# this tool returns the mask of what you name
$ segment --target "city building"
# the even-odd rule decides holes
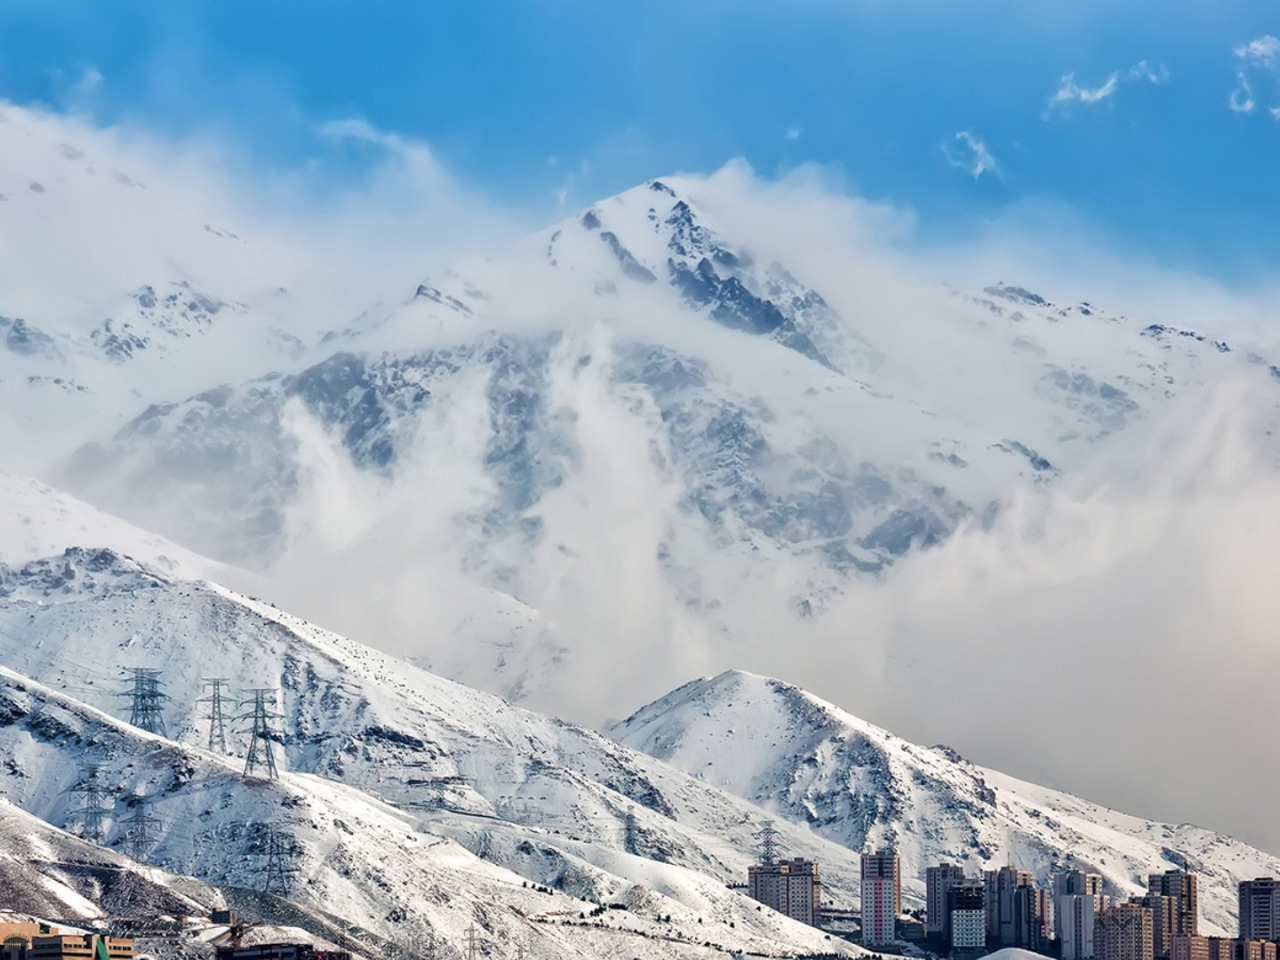
[[[1170,950],[1170,960],[1209,960],[1209,943],[1208,938],[1199,936],[1174,936],[1172,940]]]
[[[1151,874],[1148,878],[1148,892],[1173,898],[1175,902],[1175,912],[1172,924],[1174,936],[1194,936],[1198,934],[1198,907],[1197,874],[1172,869],[1162,874]]]
[[[1210,938],[1199,936],[1174,936],[1171,947],[1171,960],[1277,960],[1277,945],[1270,941],[1251,939]]]
[[[1014,946],[1041,953],[1046,951],[1051,938],[1052,922],[1051,897],[1049,890],[1027,885],[1016,889],[1014,895],[1013,938],[1007,945]]]
[[[995,871],[985,872],[987,922],[989,940],[1004,947],[1024,947],[1028,949],[1039,949],[1048,938],[1050,915],[1048,891],[1035,891],[1033,874],[1007,866]]]
[[[21,922],[19,923],[0,923],[0,960],[26,960],[30,946],[32,937],[58,934],[58,929],[45,924],[33,922]]]
[[[28,960],[133,960],[134,954],[133,940],[93,934],[75,935],[52,934],[32,936],[27,955]]]
[[[1094,960],[1094,927],[1096,915],[1099,911],[1098,898],[1091,894],[1067,893],[1055,897],[1054,923],[1060,948],[1062,960]]]
[[[1153,920],[1153,951],[1157,960],[1171,957],[1171,946],[1175,936],[1178,913],[1178,901],[1174,898],[1155,893],[1149,893],[1143,896],[1131,898],[1130,903],[1144,907],[1152,912]]]
[[[928,867],[926,873],[926,905],[927,931],[931,937],[939,938],[944,942],[950,941],[951,890],[958,884],[965,882],[965,875],[962,867],[947,863]]]
[[[1243,940],[1265,940],[1280,943],[1280,881],[1273,878],[1261,878],[1241,882],[1238,889],[1239,923],[1239,937]]]
[[[984,881],[977,879],[967,879],[953,885],[949,893],[950,917],[948,922],[952,955],[963,960],[969,960],[985,954],[987,926],[986,917],[986,887]]]
[[[1063,960],[1089,960],[1094,956],[1093,937],[1093,925],[1097,914],[1109,905],[1103,893],[1103,879],[1099,874],[1078,870],[1072,870],[1056,874],[1053,879],[1053,926],[1055,936],[1059,942]]]
[[[1152,922],[1151,911],[1137,904],[1128,903],[1111,906],[1099,912],[1095,919],[1094,940],[1095,960],[1154,960]]]
[[[871,853],[863,853],[861,859],[861,911],[863,944],[869,946],[886,945],[896,940],[896,919],[901,910],[901,873],[899,857],[895,851],[883,848]]]
[[[817,862],[798,858],[750,865],[747,892],[750,897],[783,914],[810,925],[816,925],[818,912],[821,902],[821,886]]]

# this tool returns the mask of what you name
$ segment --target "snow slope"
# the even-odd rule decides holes
[[[1278,873],[1280,860],[1228,837],[1189,825],[1163,824],[1124,814],[969,763],[946,746],[925,747],[910,743],[792,685],[746,673],[732,672],[690,683],[643,708],[609,732],[618,741],[688,771],[713,784],[855,850],[888,842],[903,858],[909,895],[922,899],[925,867],[944,860],[962,864],[971,871],[1011,864],[1034,871],[1042,884],[1059,868],[1078,867],[1101,873],[1114,893],[1126,896],[1144,889],[1147,873],[1177,868],[1199,872],[1201,915],[1214,930],[1235,931],[1237,881]]]
[[[252,576],[194,553],[158,535],[149,533],[32,478],[0,473],[0,563],[16,565],[61,553],[67,546],[85,543],[111,543],[118,551],[159,570],[184,577],[241,583]]]
[[[725,885],[746,875],[751,835],[763,818],[752,806],[598,736],[515,708],[339,638],[213,584],[176,580],[107,551],[69,550],[65,555],[0,572],[0,653],[8,667],[0,681],[7,707],[0,738],[13,759],[0,789],[20,806],[58,824],[75,821],[75,805],[67,792],[88,762],[100,763],[113,798],[146,795],[164,826],[152,859],[164,867],[221,884],[250,886],[261,877],[261,858],[250,856],[265,821],[280,821],[297,843],[302,878],[291,893],[305,906],[340,914],[386,940],[404,936],[400,915],[456,941],[472,918],[515,906],[556,938],[607,954],[591,924],[579,931],[575,917],[601,901],[627,904],[598,918],[623,951],[650,937],[706,940],[778,954],[825,945],[822,934],[763,913]],[[238,776],[241,761],[205,752],[199,679],[212,669],[237,679],[237,686],[279,685],[286,730],[281,759],[288,772],[278,784],[245,785]],[[119,668],[146,662],[164,670],[167,726],[177,743],[143,733],[112,717],[121,713]],[[853,854],[794,829],[787,832],[796,847],[828,863],[833,894],[848,903],[854,884]],[[486,919],[486,935],[512,945],[534,928]],[[635,846],[625,850],[622,823],[632,807],[637,820]],[[120,842],[118,813],[107,819],[112,843]],[[526,884],[555,886],[556,894],[537,893]]]

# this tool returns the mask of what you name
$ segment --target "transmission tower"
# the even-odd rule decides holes
[[[275,824],[267,824],[262,835],[262,848],[258,855],[265,857],[262,892],[286,895],[298,870],[293,861],[297,852],[292,836],[279,829]]]
[[[84,839],[101,846],[105,838],[103,826],[103,821],[108,811],[106,802],[107,795],[99,779],[99,769],[95,766],[89,766],[83,771],[79,781],[71,789],[71,794],[81,797],[81,804],[73,816],[81,824],[81,835]]]
[[[759,862],[763,865],[769,865],[776,862],[779,835],[772,822],[767,820],[761,830],[753,836],[759,841]]]
[[[265,766],[267,777],[273,780],[279,778],[272,743],[277,736],[273,728],[274,723],[282,718],[282,714],[276,713],[268,709],[268,695],[274,700],[276,692],[275,688],[259,688],[249,691],[254,698],[250,701],[243,701],[242,706],[252,705],[252,713],[240,715],[237,720],[251,722],[252,726],[244,771],[244,779],[252,779],[258,767]]]
[[[225,678],[204,678],[202,684],[211,691],[209,696],[201,698],[198,702],[210,704],[206,718],[209,722],[208,739],[208,748],[210,752],[217,752],[223,755],[229,754],[226,738],[224,706],[229,698],[223,693],[229,684],[229,680]]]
[[[167,737],[162,711],[162,703],[169,698],[161,689],[163,683],[160,679],[161,672],[155,669],[135,667],[127,669],[125,673],[130,679],[130,688],[119,695],[130,697],[132,702],[129,722],[134,726],[152,733]]]
[[[149,801],[143,797],[139,796],[135,798],[133,814],[120,822],[124,829],[125,848],[129,856],[136,861],[143,862],[158,838],[158,832],[162,824],[160,820],[148,814]]]
[[[468,929],[468,960],[475,960],[476,954],[476,929],[474,921]]]
[[[633,855],[637,854],[638,826],[637,819],[634,812],[634,807],[629,806],[626,813],[624,821],[624,851]]]

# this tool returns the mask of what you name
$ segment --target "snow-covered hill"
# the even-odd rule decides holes
[[[289,895],[305,906],[341,916],[381,938],[399,942],[428,928],[456,943],[473,919],[494,944],[538,943],[546,954],[702,956],[704,941],[776,955],[831,948],[823,934],[764,913],[725,884],[742,879],[763,814],[750,805],[598,736],[515,708],[339,638],[213,584],[176,580],[107,551],[78,550],[0,573],[0,698],[4,705],[0,739],[11,759],[0,788],[14,803],[54,823],[75,824],[77,802],[71,790],[93,763],[111,800],[105,826],[112,845],[120,844],[129,797],[145,796],[161,825],[151,861],[209,882],[249,888],[262,881],[264,824],[275,823],[292,838],[300,873]],[[234,678],[236,688],[279,685],[285,774],[278,783],[244,784],[239,761],[207,752],[200,677],[212,671]],[[173,743],[123,724],[119,667],[145,663],[161,668],[169,701],[164,712]],[[788,842],[827,864],[832,895],[852,906],[854,854],[788,827]],[[622,828],[629,810],[637,821],[630,850]],[[600,902],[626,905],[581,922]],[[243,732],[231,732],[233,748],[243,753]]]
[[[1280,872],[1280,860],[1230,838],[1186,824],[1163,824],[1124,814],[1066,794],[1033,785],[968,762],[948,747],[913,745],[798,688],[779,681],[735,671],[690,683],[638,711],[609,732],[615,738],[792,821],[806,824],[817,834],[857,850],[887,842],[901,852],[910,894],[922,899],[925,867],[943,861],[963,864],[969,871],[1011,864],[1034,871],[1042,884],[1059,868],[1085,868],[1102,874],[1114,893],[1126,896],[1144,889],[1147,873],[1177,868],[1199,872],[1201,913],[1210,926],[1225,933],[1235,930],[1237,882]]]
[[[402,942],[430,928],[455,939],[474,920],[497,945],[547,938],[554,950],[649,949],[653,937],[785,953],[830,948],[821,935],[760,912],[726,885],[742,881],[763,821],[776,819],[786,851],[820,860],[826,896],[839,906],[857,906],[857,854],[867,842],[894,841],[915,877],[907,893],[918,898],[923,866],[943,857],[976,866],[1012,860],[1045,875],[1053,866],[1074,863],[1100,870],[1120,893],[1134,889],[1146,872],[1173,863],[1201,871],[1204,917],[1217,928],[1231,928],[1233,879],[1280,870],[1277,860],[1206,830],[1148,822],[972,766],[945,748],[918,748],[787,685],[738,672],[688,685],[641,711],[612,732],[617,741],[511,705],[325,631],[273,607],[185,573],[140,563],[108,548],[70,547],[60,555],[0,565],[0,746],[11,759],[0,778],[0,796],[56,825],[80,829],[74,787],[93,763],[109,798],[105,824],[109,845],[121,848],[130,798],[145,796],[161,826],[149,859],[158,866],[224,888],[251,888],[261,883],[263,831],[272,822],[292,838],[300,873],[289,894],[308,910],[340,915],[378,941]],[[226,712],[241,713],[250,688],[277,688],[283,778],[275,783],[245,784],[241,758],[209,751],[205,677],[228,677],[237,699]],[[168,741],[129,726],[123,671],[134,666],[161,670]],[[42,498],[77,521],[47,535],[152,546],[144,536],[33,484],[25,489],[36,514]],[[236,723],[227,731],[231,754],[244,754],[246,728]],[[598,902],[627,906],[589,917]]]

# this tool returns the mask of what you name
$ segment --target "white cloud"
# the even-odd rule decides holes
[[[1102,85],[1093,88],[1083,87],[1076,83],[1074,74],[1068,74],[1063,77],[1057,90],[1050,101],[1050,107],[1061,104],[1076,102],[1088,105],[1098,103],[1114,94],[1119,85],[1119,74],[1113,72]]]
[[[1141,60],[1128,70],[1128,78],[1135,80],[1144,80],[1156,85],[1167,83],[1170,77],[1167,68],[1162,65],[1153,68],[1146,60]]]
[[[1252,87],[1245,74],[1241,72],[1238,76],[1238,84],[1236,89],[1232,91],[1228,99],[1229,108],[1232,112],[1245,114],[1252,113],[1256,107],[1256,103],[1252,93]]]
[[[960,131],[942,145],[942,151],[949,165],[964,170],[973,176],[975,180],[979,179],[985,174],[1000,175],[1001,171],[998,162],[983,141],[968,131]]]
[[[784,139],[787,141],[795,141],[799,139],[801,135],[801,130],[797,127],[792,127],[787,130],[784,135]]]
[[[1271,35],[1263,35],[1245,44],[1237,46],[1234,50],[1237,57],[1248,62],[1258,63],[1273,68],[1280,59],[1280,39]]]
[[[1125,71],[1113,71],[1102,84],[1093,87],[1083,86],[1077,83],[1075,73],[1068,73],[1061,78],[1059,85],[1047,104],[1044,116],[1047,120],[1055,110],[1065,109],[1073,104],[1093,106],[1114,96],[1122,84],[1129,82],[1147,82],[1157,86],[1168,82],[1169,74],[1164,66],[1153,67],[1145,58]]]
[[[1246,43],[1237,46],[1232,50],[1238,62],[1236,70],[1237,84],[1228,99],[1229,110],[1242,114],[1252,114],[1258,105],[1256,91],[1259,85],[1268,86],[1273,90],[1273,96],[1280,100],[1280,39],[1272,35],[1262,35]],[[1280,119],[1280,105],[1268,107],[1268,112],[1273,118]]]

